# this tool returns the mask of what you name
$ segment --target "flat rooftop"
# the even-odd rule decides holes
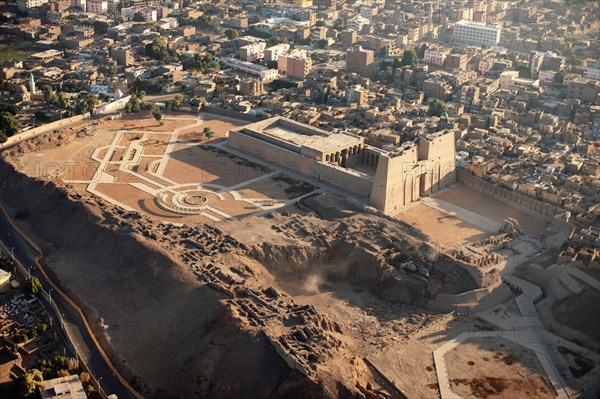
[[[244,126],[240,131],[248,130],[260,133],[264,135],[272,137],[279,141],[285,142],[299,148],[306,147],[321,152],[325,152],[334,151],[342,147],[348,147],[360,144],[364,141],[361,137],[347,133],[332,133],[282,117],[274,117],[267,120]]]

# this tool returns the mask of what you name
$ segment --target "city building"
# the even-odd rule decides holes
[[[600,80],[582,77],[578,77],[568,82],[567,87],[567,98],[578,99],[588,102],[597,102],[600,100],[598,97],[600,93]]]
[[[87,3],[87,11],[93,14],[101,15],[106,13],[108,9],[108,1],[104,0],[88,0]]]
[[[71,375],[69,376],[56,378],[44,381],[40,384],[40,395],[42,399],[87,399],[85,391],[78,375]]]
[[[239,60],[237,59],[231,58],[226,61],[226,66],[238,71],[246,73],[257,76],[262,80],[272,80],[276,79],[278,75],[278,71],[275,69],[270,69],[264,66],[253,64],[254,63]]]
[[[286,43],[282,43],[274,46],[269,47],[264,50],[264,60],[269,62],[272,61],[277,61],[279,57],[280,56],[287,53],[290,49],[290,45]]]
[[[425,50],[423,62],[430,65],[443,66],[448,53],[447,51],[434,48],[429,48]]]
[[[357,42],[357,35],[356,31],[352,30],[346,30],[341,32],[341,44],[344,49],[350,48],[353,44]]]
[[[468,59],[469,59],[467,54],[461,54],[455,53],[449,55],[446,57],[444,67],[450,70],[462,69],[466,69],[468,63]]]
[[[241,79],[240,86],[240,93],[245,96],[255,96],[263,94],[264,90],[264,85],[260,80],[252,78]]]
[[[19,11],[26,12],[30,10],[35,8],[40,7],[49,2],[49,0],[18,0],[17,2],[17,6],[19,10]]]
[[[353,18],[349,19],[347,22],[347,26],[348,28],[357,32],[361,32],[363,28],[363,26],[368,25],[370,25],[370,21],[366,18],[360,15],[358,15]]]
[[[346,71],[349,73],[356,73],[362,76],[367,77],[371,77],[373,73],[374,63],[374,52],[371,50],[363,49],[362,46],[356,46],[346,51]]]
[[[455,42],[459,43],[483,46],[481,45],[494,46],[498,45],[500,39],[501,29],[499,28],[488,26],[484,23],[463,20],[454,24],[454,33],[453,33]]]
[[[306,53],[302,51],[296,51],[293,53],[279,56],[278,61],[278,69],[280,73],[285,73],[289,77],[299,79],[304,79],[309,72],[311,71],[312,67],[312,59],[306,55]]]
[[[600,80],[600,65],[594,65],[584,69],[583,76],[585,78]]]
[[[262,41],[253,43],[240,47],[239,51],[239,55],[241,60],[250,62],[262,59],[264,56],[264,51],[266,47],[266,43]]]

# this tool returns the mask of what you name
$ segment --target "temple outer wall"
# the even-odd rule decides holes
[[[239,150],[259,158],[268,163],[285,168],[288,174],[301,176],[305,176],[319,180],[364,198],[369,198],[373,187],[373,181],[357,172],[327,164],[296,153],[233,130],[229,132],[229,141],[228,145]]]

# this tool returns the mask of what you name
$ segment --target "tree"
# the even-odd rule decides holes
[[[63,92],[60,92],[58,95],[58,103],[60,107],[60,108],[65,109],[69,108],[71,105],[71,101],[70,97]]]
[[[323,20],[320,20],[316,21],[315,25],[316,27],[320,27],[325,26],[325,22]]]
[[[210,140],[211,139],[213,138],[215,133],[214,132],[210,127],[206,127],[203,129],[203,133],[206,138]]]
[[[442,101],[438,99],[434,99],[430,104],[428,110],[428,115],[431,116],[435,116],[440,117],[445,113],[447,112],[447,108],[446,104]]]
[[[224,31],[224,33],[227,37],[228,39],[232,40],[238,38],[240,35],[238,31],[230,28]]]
[[[93,23],[94,33],[97,35],[103,35],[107,33],[109,26],[110,25],[106,22],[101,21],[97,21]]]
[[[41,283],[37,277],[32,276],[26,279],[24,287],[25,291],[33,295],[37,295],[41,289],[42,287]]]
[[[93,113],[95,108],[99,102],[98,97],[96,94],[88,94],[85,100],[87,106],[90,112]]]
[[[559,71],[554,75],[553,81],[556,83],[562,84],[564,79],[564,77],[566,74],[563,70]]]
[[[406,50],[404,51],[401,63],[404,66],[409,65],[414,67],[418,65],[418,60],[416,52],[414,49],[409,49],[411,50]]]
[[[7,138],[19,133],[21,129],[19,123],[19,122],[13,114],[9,112],[2,112],[0,115],[0,130],[5,137],[4,141],[0,137],[0,142],[6,141],[6,137]]]
[[[152,42],[147,44],[144,49],[146,55],[157,60],[167,61],[171,58],[171,54],[166,46],[163,41],[159,38],[155,38]]]
[[[176,95],[173,100],[175,102],[173,103],[175,108],[179,108],[182,104],[184,99],[183,96],[179,95]]]
[[[160,123],[158,124],[162,124],[162,120],[163,116],[159,108],[158,107],[154,107],[156,108],[153,108],[152,113],[153,117]]]
[[[54,104],[58,102],[58,97],[55,92],[51,89],[44,91],[44,100],[49,104]]]
[[[132,20],[136,22],[144,22],[145,20],[144,16],[140,12],[136,12],[133,16]]]
[[[24,374],[19,381],[19,390],[23,396],[23,397],[27,397],[35,393],[37,389],[43,381],[43,376],[40,370],[35,369],[31,369]]]
[[[141,109],[141,101],[138,96],[132,96],[128,102],[126,104],[125,109],[126,113],[136,113],[140,111]]]
[[[146,92],[147,90],[147,81],[139,75],[133,82],[132,86],[132,90],[134,94],[138,94],[141,92]]]
[[[19,110],[17,106],[12,104],[8,104],[3,102],[0,102],[0,113],[8,112],[9,113],[13,115],[13,116],[17,114]]]

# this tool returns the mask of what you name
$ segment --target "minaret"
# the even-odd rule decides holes
[[[36,90],[35,83],[34,79],[33,74],[30,74],[30,81],[29,83],[31,94],[36,94]]]

